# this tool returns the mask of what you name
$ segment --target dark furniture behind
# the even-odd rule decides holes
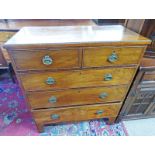
[[[3,48],[3,44],[11,37],[16,33],[16,31],[8,30],[1,30],[0,28],[0,74],[5,73],[3,72],[8,72],[10,76],[10,78],[11,78],[13,82],[15,82],[14,73],[13,69],[11,65],[11,61],[7,51]],[[0,20],[0,24],[1,26],[1,22]]]
[[[147,47],[147,51],[154,51],[155,53],[155,20],[153,19],[146,19],[144,23],[140,34],[151,39],[152,41],[152,43]]]
[[[93,19],[94,22],[98,25],[115,25],[119,24],[120,25],[124,25],[124,24],[126,20],[124,19]]]
[[[143,58],[141,62],[141,64],[131,88],[129,93],[123,106],[120,112],[118,119],[117,118],[118,121],[122,119],[126,120],[127,119],[136,119],[141,118],[154,117],[155,115],[155,20],[151,19],[148,19],[139,21],[139,29],[135,28],[135,30],[146,37],[150,38],[153,42],[148,46]],[[128,25],[128,28],[134,28],[134,25],[137,25],[138,20],[130,20],[125,24]]]
[[[123,107],[119,115],[118,120],[124,119],[122,120],[133,119],[142,118],[155,117],[155,59],[150,57],[151,58],[147,57],[147,58],[144,57],[141,62],[140,68],[135,79],[131,89],[127,97]]]

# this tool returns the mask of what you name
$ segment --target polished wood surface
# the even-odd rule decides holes
[[[119,25],[115,26],[82,26],[38,27],[24,28],[5,44],[5,48],[9,51],[16,74],[23,90],[29,106],[34,116],[35,121],[40,132],[44,124],[72,121],[79,121],[100,118],[108,118],[111,123],[115,120],[129,89],[139,66],[140,60],[143,55],[146,45],[150,43],[150,40]],[[43,58],[45,55],[50,65],[43,65]]]
[[[11,52],[13,58],[16,64],[17,71],[18,70],[44,70],[53,69],[57,69],[78,68],[80,67],[79,56],[80,58],[80,50],[78,49],[66,49],[60,50],[56,49],[58,50],[49,50],[31,51],[15,51]],[[43,61],[42,61],[45,56],[49,56],[52,60],[52,64],[48,65],[43,64]]]
[[[83,60],[83,66],[86,67],[91,67],[108,66],[126,65],[134,64],[138,64],[141,57],[143,53],[144,49],[145,48],[139,47],[108,47],[110,48],[103,47],[99,47],[97,48],[86,48],[84,49]],[[111,53],[115,53],[117,55],[118,59],[114,62],[111,62],[107,59],[113,54]]]
[[[94,69],[86,70],[76,70],[68,71],[52,72],[36,73],[18,74],[23,84],[24,89],[27,91],[46,90],[64,89],[69,88],[87,87],[100,86],[118,85],[123,84],[129,84],[131,81],[136,71],[136,68],[112,68],[108,69],[100,69],[92,70]],[[46,81],[49,78],[47,77],[52,77],[55,81],[55,83],[50,85],[47,84]],[[112,76],[112,80],[106,81],[103,77],[107,74],[111,74]]]
[[[65,108],[58,108],[52,109],[40,110],[32,111],[32,113],[34,117],[37,124],[52,123],[76,121],[79,121],[92,119],[96,118],[95,119],[106,117],[113,117],[117,116],[118,113],[121,106],[121,103],[117,103],[113,104],[106,104],[82,106],[78,106]],[[53,119],[50,117],[54,114],[61,116],[57,119]],[[102,112],[104,113],[98,114],[96,113],[100,110],[104,111]]]
[[[3,46],[4,43],[9,39],[17,32],[22,28],[26,26],[67,26],[86,25],[96,25],[92,20],[88,19],[51,19],[53,20],[49,19],[6,19],[4,20],[0,19],[0,44]],[[4,57],[1,57],[0,59],[3,59],[0,62],[1,64],[5,62],[5,60],[8,64],[11,63],[11,60],[9,55],[7,51],[3,48],[1,48],[2,52],[2,53]],[[8,65],[7,64],[4,66],[8,68]]]
[[[5,47],[9,49],[10,48],[14,49],[17,48],[23,48],[26,46],[37,47],[43,47],[58,47],[67,45],[68,46],[85,46],[92,45],[90,46],[97,45],[114,45],[112,44],[119,45],[125,44],[130,45],[136,44],[143,45],[150,44],[151,42],[150,40],[138,34],[127,29],[120,25],[115,25],[117,26],[71,26],[49,27],[27,27],[23,28],[5,44]]]
[[[59,107],[68,106],[79,105],[94,104],[98,103],[115,102],[122,101],[127,91],[128,87],[128,86],[124,85],[126,86],[114,86],[108,87],[94,88],[76,89],[71,89],[63,91],[52,91],[34,92],[29,92],[27,93],[27,97],[32,109],[44,108]],[[52,103],[48,101],[51,97],[55,97],[57,101]],[[104,93],[106,93],[107,96],[106,96],[102,98],[99,96]],[[38,97],[39,95],[39,99]]]
[[[14,35],[15,35],[16,32],[12,32],[4,31],[0,31],[0,42],[5,42],[9,39]]]

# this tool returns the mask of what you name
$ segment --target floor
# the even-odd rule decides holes
[[[126,121],[122,122],[124,123],[124,127],[125,126],[129,136],[155,136],[155,118],[149,118],[148,119],[144,119],[134,120]]]

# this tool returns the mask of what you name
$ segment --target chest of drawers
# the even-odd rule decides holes
[[[65,122],[79,121],[102,118],[107,118],[111,123],[114,122],[122,106],[124,99],[133,80],[135,74],[139,65],[140,60],[148,43],[149,45],[151,41],[121,26],[117,25],[118,26],[82,26],[48,27],[27,27],[23,28],[5,44],[5,48],[9,51],[13,65],[15,71],[19,82],[22,89],[39,131],[41,132],[43,128],[43,125]]]

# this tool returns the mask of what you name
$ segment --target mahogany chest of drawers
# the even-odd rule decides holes
[[[151,41],[121,26],[117,25],[118,26],[83,26],[37,27],[27,27],[23,28],[5,44],[5,48],[9,51],[16,74],[33,116],[39,131],[41,132],[43,128],[43,125],[64,122],[79,121],[103,118],[108,118],[110,123],[114,122],[117,117],[119,112],[138,67],[139,67],[139,63],[147,45]]]

